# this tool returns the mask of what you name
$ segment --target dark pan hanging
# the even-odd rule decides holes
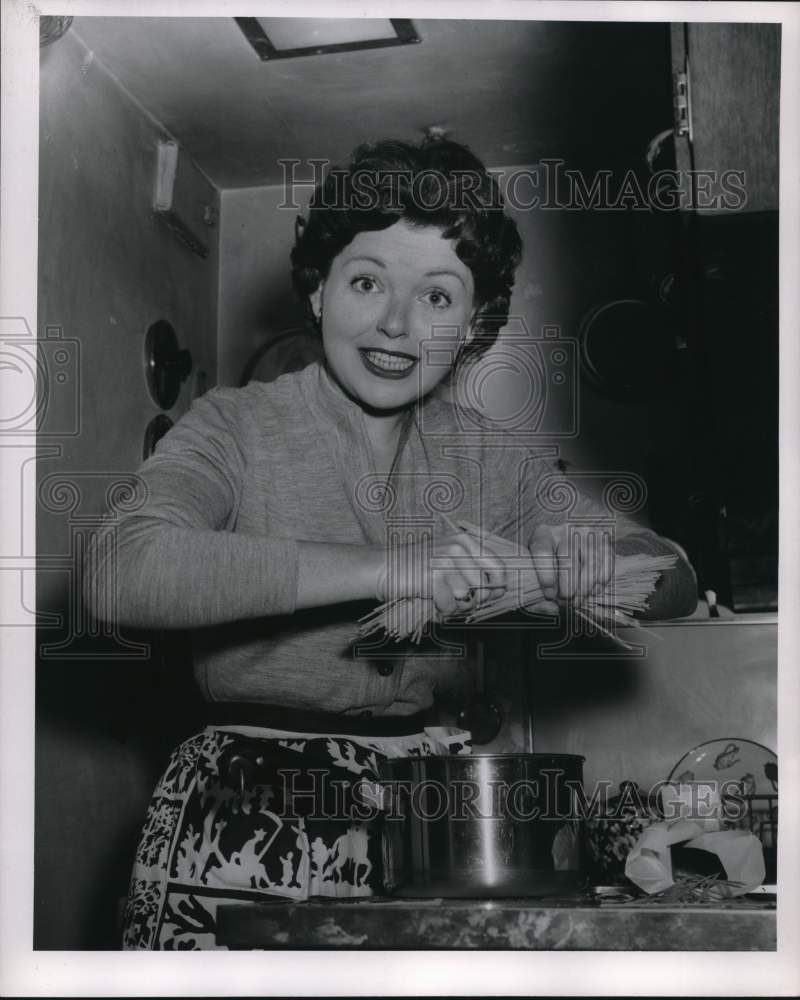
[[[249,359],[242,373],[239,385],[243,386],[252,381],[269,382],[286,373],[303,369],[313,362],[322,360],[324,356],[320,335],[305,325],[298,325],[283,329],[260,345]]]
[[[670,318],[665,311],[641,299],[621,298],[595,306],[585,314],[580,324],[578,335],[581,368],[584,378],[605,395],[619,401],[644,402],[667,391],[673,384],[678,361],[678,345]]]

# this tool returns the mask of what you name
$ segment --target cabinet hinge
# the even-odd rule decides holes
[[[691,108],[689,88],[689,74],[687,63],[686,71],[673,73],[673,102],[674,132],[677,137],[687,135],[691,140]]]

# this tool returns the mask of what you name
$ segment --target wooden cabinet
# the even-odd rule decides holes
[[[677,100],[685,109],[675,139],[675,159],[682,197],[676,283],[686,331],[686,412],[679,438],[666,426],[654,443],[656,504],[672,512],[700,574],[702,588],[713,590],[737,611],[770,610],[777,608],[778,508],[778,214],[780,25],[696,23],[671,26],[673,72]]]

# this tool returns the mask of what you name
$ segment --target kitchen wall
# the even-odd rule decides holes
[[[182,346],[191,350],[195,374],[204,370],[211,385],[216,379],[217,230],[208,226],[202,234],[210,252],[205,260],[188,250],[152,213],[157,141],[167,136],[149,114],[131,99],[84,45],[75,30],[42,52],[38,327],[40,336],[53,327],[49,359],[62,347],[68,352],[66,383],[51,382],[39,440],[37,534],[39,561],[36,598],[43,618],[38,633],[36,782],[35,947],[60,949],[116,947],[117,901],[126,891],[133,854],[152,786],[165,761],[165,751],[183,722],[180,714],[167,721],[167,709],[192,701],[179,644],[159,645],[151,656],[146,635],[113,636],[96,630],[84,619],[71,566],[81,527],[104,511],[109,484],[140,465],[145,425],[160,411],[147,394],[142,347],[147,326],[160,317],[172,322]],[[182,204],[216,207],[217,192],[190,163],[183,162],[179,178]],[[197,382],[190,377],[169,415],[174,421],[188,406]]]
[[[299,209],[285,207],[282,186],[226,190],[221,193],[218,362],[219,384],[237,385],[247,362],[257,348],[284,328],[302,321],[302,312],[291,283],[290,251],[294,243],[294,227]],[[294,188],[292,201],[304,211],[311,193],[310,187]]]
[[[548,662],[545,649],[529,669],[536,752],[578,753],[586,756],[585,779],[590,787],[603,780],[616,784],[623,780],[635,780],[643,789],[667,777],[682,755],[700,743],[718,739],[756,741],[777,752],[777,615],[741,615],[731,619],[666,623],[643,630],[625,630],[624,639],[643,646],[643,655],[637,658],[563,659]],[[697,774],[697,778],[717,777],[713,773]],[[741,772],[729,776],[740,779]]]

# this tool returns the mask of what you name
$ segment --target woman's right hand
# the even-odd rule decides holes
[[[446,617],[458,612],[468,612],[492,602],[501,596],[507,588],[507,573],[502,557],[487,540],[482,541],[467,531],[459,530],[445,535],[433,544],[415,543],[398,546],[390,552],[384,552],[384,563],[378,578],[377,597],[381,602],[417,597],[431,599],[440,615]]]

